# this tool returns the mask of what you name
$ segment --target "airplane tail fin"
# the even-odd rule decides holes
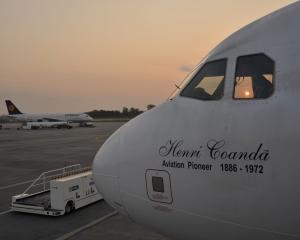
[[[5,100],[7,108],[9,115],[22,114],[21,110],[20,112],[19,109],[9,100]]]

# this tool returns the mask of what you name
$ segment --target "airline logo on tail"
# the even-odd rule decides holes
[[[7,107],[7,108],[9,115],[22,114],[22,112],[20,112],[18,108],[9,100],[5,100]]]

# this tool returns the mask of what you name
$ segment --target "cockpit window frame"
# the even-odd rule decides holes
[[[185,98],[198,100],[208,102],[213,102],[222,100],[224,97],[225,91],[225,87],[227,75],[228,65],[228,58],[219,58],[221,59],[217,59],[209,61],[208,61],[202,64],[202,65],[198,70],[198,71],[194,73],[194,75],[191,80],[187,83],[181,91],[180,90],[179,96]],[[219,99],[203,99],[190,96],[184,96],[182,95],[183,91],[189,87],[192,83],[194,79],[201,70],[206,67],[206,65],[217,62],[221,62],[219,61],[225,61],[225,65],[224,80],[224,85],[222,95]],[[199,84],[201,82],[200,80]]]
[[[259,53],[250,54],[242,55],[238,56],[235,61],[235,70],[233,79],[233,83],[232,98],[235,101],[263,101],[268,99],[272,97],[274,94],[276,90],[276,80],[275,82],[276,76],[276,61],[267,54],[263,52],[259,52]],[[267,58],[270,59],[273,63],[273,68],[272,85],[273,87],[272,92],[268,97],[264,98],[236,98],[235,95],[235,88],[236,84],[235,83],[238,69],[238,62],[240,58],[244,57],[261,56],[259,55],[263,55]]]

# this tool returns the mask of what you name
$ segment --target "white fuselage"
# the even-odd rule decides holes
[[[24,113],[20,114],[9,115],[10,118],[11,117],[15,119],[20,121],[31,122],[43,121],[48,122],[56,122],[60,121],[67,122],[72,122],[76,123],[87,122],[93,121],[93,119],[88,115],[84,113],[74,114],[34,114]]]
[[[108,203],[137,223],[141,223],[176,239],[199,239],[203,240],[224,239],[241,239],[245,240],[262,239],[300,239],[300,169],[299,152],[300,130],[299,126],[300,118],[300,67],[300,34],[299,30],[300,14],[300,3],[298,2],[250,25],[231,36],[210,53],[199,66],[200,70],[206,63],[222,59],[227,59],[224,93],[219,100],[207,101],[181,96],[181,92],[171,100],[139,116],[121,127],[101,147],[94,160],[93,173],[97,187]],[[273,60],[275,66],[274,75],[274,93],[264,99],[234,99],[233,95],[238,57],[253,54],[263,54]]]

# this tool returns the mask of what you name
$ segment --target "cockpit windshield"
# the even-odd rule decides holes
[[[191,80],[199,70],[202,65],[201,63],[195,67],[190,73],[188,73],[181,83],[178,85],[175,84],[176,89],[172,92],[168,99],[171,100],[177,95],[178,95],[180,91],[184,88],[185,85],[191,81]]]
[[[180,94],[181,96],[186,97],[193,98],[201,100],[220,100],[223,96],[224,86],[226,67],[226,63],[227,63],[226,59],[221,59],[223,60],[219,60],[208,62],[204,65],[202,67],[197,73],[193,75],[191,80],[188,84],[183,90]]]

